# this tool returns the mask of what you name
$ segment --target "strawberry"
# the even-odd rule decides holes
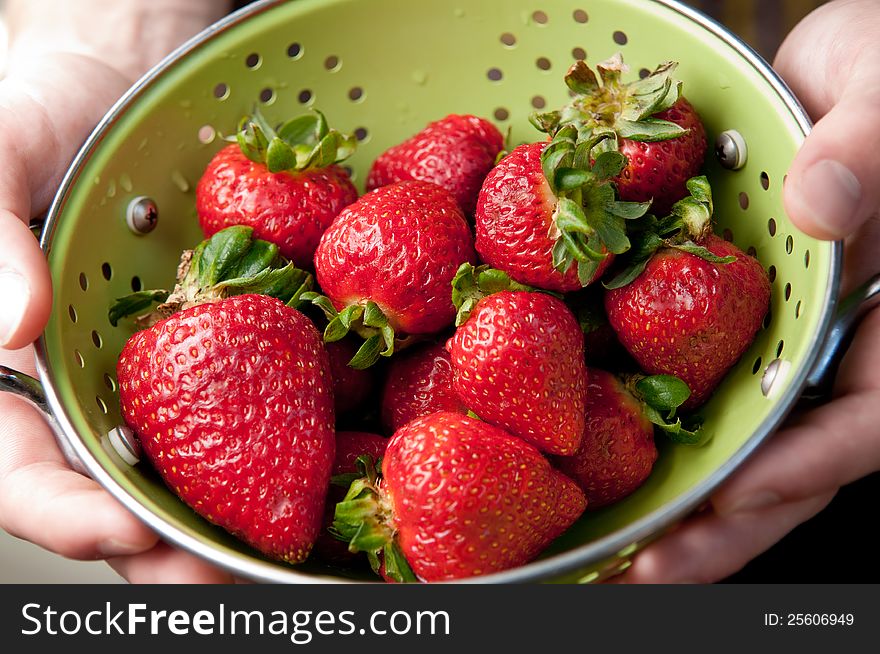
[[[442,188],[429,182],[404,181],[379,188],[366,194],[343,211],[323,236],[315,254],[315,266],[318,282],[326,296],[304,295],[324,310],[330,320],[324,335],[326,341],[338,340],[353,329],[366,340],[350,364],[358,368],[370,366],[381,356],[390,356],[406,335],[426,335],[438,332],[452,323],[455,313],[449,286],[460,264],[476,260],[470,229],[454,198]]]
[[[295,303],[304,274],[279,258],[277,246],[250,238],[252,229],[238,226],[220,232],[182,257],[178,284],[162,306],[142,322],[152,325],[129,338],[118,360],[117,369],[122,416],[139,439],[148,458],[168,486],[195,511],[268,556],[290,562],[304,561],[318,533],[334,454],[333,403],[328,358],[319,335],[308,318],[276,297]],[[111,312],[113,321],[146,308],[150,300],[163,299],[163,292],[147,291],[117,301]],[[252,293],[269,292],[277,298]]]
[[[387,150],[376,159],[371,168],[367,180],[367,189],[370,190],[403,180],[418,180],[432,182],[441,186],[452,194],[466,215],[473,216],[478,192],[486,175],[493,166],[497,156],[504,146],[504,138],[497,128],[487,120],[471,115],[451,115],[431,123],[421,131],[402,143]]]
[[[382,397],[382,424],[388,433],[392,433],[412,420],[439,411],[466,414],[467,410],[459,398],[452,385],[453,375],[450,355],[442,344],[431,343],[416,347],[393,359],[389,367]]]
[[[352,413],[364,405],[372,390],[374,381],[371,371],[352,368],[348,363],[355,355],[359,347],[353,339],[346,338],[341,340],[325,344],[329,356],[331,375],[333,382],[335,411],[338,416]]]
[[[463,265],[456,282],[456,304],[463,309],[457,322],[460,326],[447,344],[451,357],[454,376],[453,385],[463,403],[483,420],[506,430],[546,452],[567,455],[576,451],[583,435],[587,373],[584,361],[583,334],[574,316],[562,301],[545,293],[503,290],[485,296],[474,303],[474,296],[497,271],[471,270]],[[476,281],[477,291],[462,299],[460,290],[464,276]]]
[[[145,453],[166,484],[193,510],[268,556],[293,563],[305,560],[319,532],[334,451],[332,391],[327,357],[318,333],[304,315],[269,296],[244,295],[188,308],[135,335],[126,343],[117,365],[122,415],[141,441]]]
[[[646,373],[675,375],[687,383],[692,394],[684,408],[694,408],[705,402],[729,370],[750,346],[769,308],[770,284],[767,274],[756,259],[711,233],[712,200],[709,185],[703,176],[687,182],[692,196],[675,204],[672,215],[645,233],[626,268],[609,283],[605,301],[608,318],[620,341]]]
[[[348,175],[338,164],[354,151],[356,139],[328,128],[323,114],[317,112],[287,122],[275,131],[259,113],[244,119],[235,144],[224,147],[210,161],[196,187],[196,205],[200,223],[206,237],[226,227],[239,224],[253,227],[257,237],[278,244],[283,255],[302,268],[311,268],[314,251],[322,234],[342,209],[357,199],[357,192]]]
[[[314,545],[313,554],[327,563],[339,565],[352,565],[358,557],[357,553],[350,552],[346,544],[331,535],[329,530],[333,522],[336,503],[342,501],[354,477],[358,477],[358,457],[367,456],[373,461],[381,459],[384,455],[389,439],[379,435],[365,432],[354,432],[338,431],[336,435],[336,452],[332,470],[332,484],[329,489],[325,507],[324,526]]]
[[[336,506],[334,532],[355,550],[366,550],[375,571],[383,565],[383,575],[390,580],[431,582],[467,578],[501,571],[530,562],[583,513],[587,502],[576,484],[551,467],[549,463],[533,446],[487,423],[458,414],[440,412],[415,420],[394,433],[383,458],[381,481],[372,466],[364,466],[365,477],[354,482],[344,501]]]
[[[577,290],[600,277],[614,256],[630,248],[624,227],[625,219],[639,217],[647,211],[647,205],[619,202],[610,181],[624,166],[625,158],[617,153],[604,153],[591,166],[589,153],[601,139],[580,140],[573,126],[558,131],[552,142],[519,145],[489,173],[480,191],[476,212],[476,249],[484,262],[507,273],[518,282],[543,289],[561,292]]]
[[[564,125],[574,125],[579,131],[609,135],[610,139],[600,145],[599,149],[619,150],[628,160],[616,179],[621,200],[639,202],[653,201],[653,211],[662,215],[669,211],[673,203],[687,195],[685,182],[697,174],[703,163],[707,146],[706,132],[697,111],[681,94],[681,82],[670,77],[678,63],[667,61],[645,78],[626,84],[620,79],[629,69],[623,62],[622,55],[618,54],[597,66],[599,77],[582,61],[574,62],[564,79],[575,98],[563,109],[533,116],[532,121],[537,128],[553,135]]]
[[[689,390],[682,380],[668,376],[631,376],[625,383],[613,374],[597,368],[590,368],[586,407],[586,420],[583,440],[578,450],[571,456],[553,457],[553,462],[559,470],[579,484],[587,497],[589,509],[596,509],[614,503],[634,492],[648,478],[658,455],[654,440],[655,424],[676,442],[694,444],[702,442],[702,434],[689,425],[685,427],[679,419],[671,425],[665,416],[674,411],[689,397]]]

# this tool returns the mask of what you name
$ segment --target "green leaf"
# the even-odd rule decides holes
[[[648,419],[661,430],[670,441],[679,444],[691,446],[703,446],[710,440],[710,434],[702,428],[702,420],[697,416],[691,416],[686,422],[679,418],[673,423],[667,422],[653,407],[643,406],[643,411]]]
[[[333,320],[338,316],[338,312],[332,302],[329,298],[319,293],[309,291],[301,294],[300,301],[310,303],[322,310],[322,311],[329,321]]]
[[[589,95],[599,90],[599,82],[594,72],[588,67],[584,61],[578,60],[573,63],[565,75],[564,80],[569,89],[575,93],[581,95]]]
[[[719,257],[704,247],[696,244],[690,241],[684,243],[670,245],[674,248],[699,257],[711,263],[722,264],[728,264],[736,261],[736,256],[731,256]]]
[[[689,179],[685,184],[689,192],[694,199],[709,206],[710,213],[712,212],[713,206],[711,187],[709,182],[706,176],[697,176]]]
[[[558,199],[556,210],[554,213],[554,221],[559,230],[564,233],[579,233],[590,235],[595,232],[587,220],[586,216],[582,207],[571,199],[563,197]]]
[[[155,303],[160,303],[166,301],[169,295],[169,291],[165,290],[147,290],[145,291],[139,291],[115,300],[110,309],[108,314],[109,322],[115,327],[120,319],[129,316],[142,312],[149,308]]]
[[[642,203],[634,202],[614,201],[606,205],[608,212],[614,215],[622,218],[626,220],[632,220],[643,217],[651,207],[651,201]]]
[[[394,540],[386,543],[383,549],[383,558],[385,575],[398,583],[415,583],[419,581],[403,554],[398,545]]]
[[[608,290],[612,290],[626,286],[636,279],[644,270],[649,259],[639,259],[628,262],[630,263],[608,282],[603,282],[603,286]]]
[[[457,310],[456,326],[460,326],[466,322],[475,306],[483,297],[503,291],[543,292],[551,295],[558,296],[558,294],[534,288],[520,283],[514,280],[506,273],[486,265],[475,267],[469,263],[463,263],[459,268],[452,282],[452,301]]]
[[[292,146],[302,144],[313,145],[319,141],[319,126],[322,121],[323,115],[318,112],[312,114],[307,114],[287,121],[279,128],[277,134],[283,141]]]
[[[362,370],[370,367],[375,364],[378,360],[383,348],[383,338],[380,334],[375,334],[366,339],[354,356],[348,363],[350,367],[358,370]]]
[[[290,145],[286,143],[280,138],[276,136],[271,141],[267,149],[266,164],[270,172],[276,173],[294,169],[296,166],[296,157]]]
[[[388,319],[376,303],[372,301],[368,301],[365,306],[362,321],[364,325],[381,329],[388,325]]]
[[[683,135],[688,131],[673,122],[654,118],[645,118],[636,122],[624,119],[618,120],[616,124],[618,135],[622,138],[643,142],[654,142],[672,139]]]
[[[601,261],[591,259],[584,261],[579,261],[577,270],[579,281],[583,287],[591,282],[595,276]]]
[[[252,246],[252,238],[253,228],[244,226],[232,226],[215,233],[206,243],[197,262],[197,272],[199,284],[203,288],[213,286],[225,278],[228,272],[234,269]]]
[[[560,167],[555,170],[555,178],[552,187],[555,188],[557,193],[564,193],[578,189],[588,183],[595,176],[590,171],[574,168]]]
[[[601,152],[596,158],[592,169],[595,176],[601,180],[609,180],[617,177],[627,165],[628,161],[627,157],[619,152],[615,151]]]
[[[325,329],[323,337],[325,342],[333,342],[338,341],[345,337],[351,329],[353,323],[361,319],[363,315],[364,307],[360,305],[349,305],[332,318]]]
[[[673,412],[681,406],[690,396],[691,392],[687,384],[677,377],[670,375],[653,375],[638,379],[634,385],[637,395],[647,404],[661,412]]]
[[[557,111],[542,113],[532,113],[529,117],[530,123],[539,131],[552,135],[556,132],[561,120],[561,114]]]
[[[285,266],[280,255],[278,246],[267,241],[255,239],[245,254],[236,261],[225,273],[231,279],[251,277],[271,267],[281,267]]]

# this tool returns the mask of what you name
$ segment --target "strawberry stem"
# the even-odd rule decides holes
[[[155,302],[162,302],[154,311],[138,318],[138,323],[146,327],[182,309],[242,294],[259,294],[274,297],[294,308],[301,306],[301,296],[313,286],[313,275],[297,268],[280,254],[277,245],[253,238],[253,228],[245,226],[232,226],[218,232],[191,250],[183,251],[178,267],[177,282],[172,292],[161,290],[141,291],[115,300],[109,310],[109,321],[115,326],[120,319],[144,311]]]
[[[378,573],[383,562],[386,576],[400,583],[414,582],[418,581],[396,542],[396,531],[391,524],[392,520],[391,508],[379,485],[380,473],[369,455],[362,455],[357,458],[358,476],[352,483],[346,495],[336,506],[330,533],[338,539],[349,544],[349,550],[354,553],[366,552],[374,572]]]
[[[681,82],[671,77],[677,62],[665,62],[644,78],[625,84],[620,80],[629,70],[619,53],[608,60],[597,65],[598,76],[582,61],[576,61],[565,74],[565,83],[576,96],[562,110],[533,114],[530,119],[536,128],[553,136],[567,125],[598,131],[610,131],[617,138],[649,142],[666,140],[682,136],[687,130],[672,122],[652,117],[671,107],[681,98]]]
[[[469,263],[462,263],[452,281],[452,301],[457,311],[455,325],[457,327],[465,323],[480,300],[488,295],[507,290],[515,291],[542,292],[559,297],[556,293],[535,288],[516,282],[505,272],[483,265],[475,267]]]
[[[351,368],[365,369],[375,364],[381,357],[391,357],[396,350],[409,342],[397,338],[394,330],[384,313],[374,301],[368,301],[363,304],[349,305],[339,312],[327,297],[315,292],[306,292],[299,297],[302,301],[311,303],[321,309],[329,321],[324,331],[323,340],[328,343],[342,340],[351,330],[357,333],[365,340],[348,364]]]
[[[704,445],[708,440],[708,435],[702,428],[702,418],[698,416],[689,416],[684,420],[676,415],[677,410],[691,396],[691,391],[684,381],[672,375],[632,375],[623,380],[627,389],[642,405],[643,415],[666,435],[672,442],[689,445]]]
[[[556,239],[552,251],[552,262],[555,269],[564,274],[576,261],[579,280],[584,287],[591,282],[600,265],[610,254],[622,254],[632,247],[627,234],[626,221],[639,218],[647,213],[650,203],[624,202],[617,200],[613,181],[628,163],[626,157],[615,150],[596,151],[599,146],[613,138],[613,133],[606,131],[596,133],[588,128],[579,129],[571,123],[560,128],[542,152],[541,159],[544,176],[557,199],[551,234]]]
[[[313,168],[321,168],[344,161],[354,153],[358,143],[355,136],[341,133],[329,127],[323,114],[318,111],[292,119],[275,128],[265,118],[256,107],[252,114],[241,119],[237,134],[227,140],[237,142],[243,154],[254,162],[265,164],[270,172],[293,171],[297,172]]]

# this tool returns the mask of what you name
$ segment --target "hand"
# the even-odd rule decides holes
[[[841,486],[880,469],[880,378],[875,374],[880,364],[880,311],[874,311],[862,323],[838,373],[833,402],[798,416],[776,435],[712,497],[709,509],[687,520],[682,526],[636,556],[633,566],[619,579],[626,583],[715,582],[733,573],[825,507]],[[880,5],[876,0],[837,0],[814,12],[794,29],[779,51],[775,65],[817,123],[791,167],[785,189],[785,206],[793,222],[809,235],[825,239],[846,239],[843,294],[879,271],[876,254],[880,245],[880,150],[876,136],[880,129]]]
[[[41,333],[52,307],[51,284],[45,260],[26,222],[45,210],[73,155],[102,115],[139,75],[168,50],[225,12],[227,3],[210,0],[186,3],[186,9],[174,8],[161,0],[91,1],[90,5],[52,0],[9,3],[9,18],[12,35],[8,76],[0,82],[0,159],[5,165],[0,181],[0,363],[34,376],[33,349],[27,345]],[[66,557],[81,559],[105,558],[121,574],[132,582],[230,582],[232,577],[188,554],[171,548],[92,480],[70,470],[56,445],[51,432],[34,408],[9,395],[0,394],[0,528]],[[130,40],[119,55],[101,48],[129,31],[146,43],[141,51]],[[152,10],[162,14],[157,23],[150,20]],[[150,25],[165,28],[151,34]]]

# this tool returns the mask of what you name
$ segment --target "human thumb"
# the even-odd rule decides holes
[[[789,169],[784,191],[785,208],[794,223],[807,234],[824,239],[841,239],[852,234],[880,208],[880,69],[876,65],[880,55],[875,33],[870,41],[862,40],[858,34],[863,31],[872,32],[870,24],[880,28],[880,6],[872,1],[864,6],[859,3],[831,3],[826,9],[815,12],[796,28],[781,49],[776,61],[777,68],[817,121]],[[856,28],[845,16],[852,11],[861,11],[860,26]]]
[[[22,347],[36,338],[48,318],[52,302],[51,281],[45,259],[36,240],[25,223],[11,212],[0,209],[0,347],[13,349]]]

